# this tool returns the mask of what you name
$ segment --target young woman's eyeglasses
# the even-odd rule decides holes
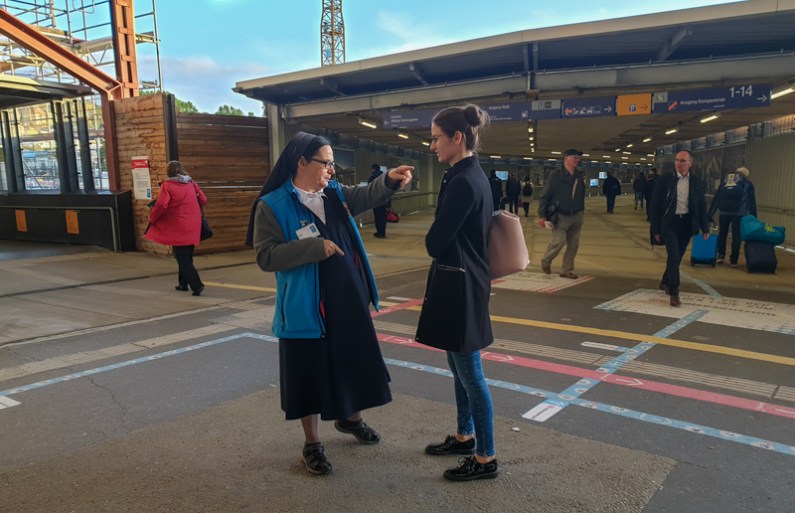
[[[440,137],[446,136],[446,134],[439,134],[441,135],[433,136],[430,138],[431,144],[437,143]]]
[[[327,160],[323,160],[312,158],[310,159],[311,161],[318,163],[322,165],[328,169],[334,169],[335,165],[334,161]]]

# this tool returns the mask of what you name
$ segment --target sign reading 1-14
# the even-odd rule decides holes
[[[691,111],[716,110],[740,108],[762,107],[770,105],[771,84],[746,84],[722,88],[680,91],[658,92],[653,94],[653,112],[658,113]]]

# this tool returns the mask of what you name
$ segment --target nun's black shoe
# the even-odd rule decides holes
[[[373,429],[367,425],[361,418],[358,422],[339,421],[339,420],[335,421],[334,426],[340,432],[353,435],[360,443],[369,445],[370,444],[377,444],[380,440],[380,435]]]

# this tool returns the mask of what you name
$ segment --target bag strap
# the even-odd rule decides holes
[[[205,217],[204,208],[204,207],[201,203],[199,197],[199,193],[198,188],[195,182],[191,180],[191,183],[193,187],[196,194],[196,198],[197,202],[199,205],[202,217]]]

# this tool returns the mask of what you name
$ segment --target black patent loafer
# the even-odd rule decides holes
[[[496,478],[498,474],[498,464],[496,459],[486,463],[479,463],[473,455],[459,459],[459,466],[448,468],[443,474],[443,478],[453,481],[469,481],[481,479],[489,479]]]
[[[453,435],[448,435],[442,443],[428,445],[425,449],[425,453],[432,455],[447,455],[451,454],[464,455],[470,455],[474,454],[475,448],[475,439],[473,438],[463,442],[458,441]]]

